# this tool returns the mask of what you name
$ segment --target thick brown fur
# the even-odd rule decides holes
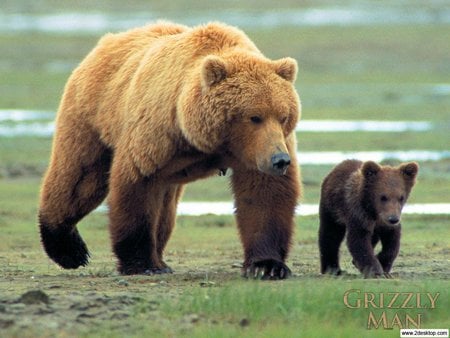
[[[110,228],[113,249],[118,259],[118,271],[123,274],[159,273],[172,271],[163,261],[162,255],[175,223],[176,208],[185,183],[219,173],[229,168],[233,169],[232,186],[236,203],[236,215],[245,254],[244,273],[248,276],[261,274],[265,278],[285,278],[290,272],[285,263],[292,235],[295,207],[300,194],[300,175],[296,157],[295,125],[300,116],[300,102],[293,85],[298,70],[295,60],[288,58],[273,61],[266,58],[242,31],[218,22],[191,28],[165,21],[121,33],[106,35],[73,73],[67,82],[57,116],[51,159],[42,187],[39,215],[42,243],[49,256],[63,268],[75,268],[88,263],[88,251],[76,228],[77,222],[101,203],[109,192]]]
[[[340,275],[341,271],[339,264],[339,247],[347,232],[347,246],[353,258],[353,263],[365,277],[390,276],[392,265],[399,252],[400,244],[401,226],[400,221],[402,209],[408,198],[411,190],[415,183],[418,170],[418,166],[416,162],[404,163],[397,167],[383,166],[371,161],[365,162],[354,160],[346,160],[335,167],[322,183],[321,197],[319,209],[320,217],[319,244],[321,263],[321,272]],[[382,245],[382,250],[375,256],[374,249],[379,240]]]

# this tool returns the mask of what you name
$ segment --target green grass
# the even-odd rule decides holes
[[[1,223],[3,239],[0,249],[1,268],[0,295],[7,291],[10,297],[16,297],[27,290],[39,288],[50,295],[54,307],[74,293],[94,298],[102,294],[112,299],[125,295],[136,297],[137,301],[127,307],[128,319],[96,322],[93,316],[92,325],[79,324],[75,328],[55,331],[38,324],[34,329],[26,328],[15,333],[21,337],[50,336],[118,337],[122,336],[135,337],[146,335],[186,337],[301,337],[322,336],[345,337],[357,335],[363,337],[397,337],[399,326],[394,326],[393,330],[380,328],[367,330],[369,312],[373,312],[378,319],[381,314],[380,309],[363,308],[349,309],[343,302],[344,293],[349,290],[358,290],[363,305],[365,293],[383,294],[386,298],[393,292],[409,292],[415,294],[440,293],[435,309],[399,309],[385,308],[389,327],[394,316],[398,315],[404,326],[406,314],[414,319],[421,313],[421,328],[444,328],[448,326],[449,287],[449,274],[446,257],[450,249],[447,242],[449,216],[405,216],[402,249],[394,267],[395,280],[363,280],[356,271],[346,248],[342,247],[342,265],[349,275],[339,278],[322,277],[318,272],[317,225],[316,217],[298,217],[296,235],[289,262],[295,277],[283,282],[246,281],[240,278],[238,269],[232,268],[232,264],[241,260],[241,249],[232,217],[207,216],[201,217],[180,217],[173,237],[166,252],[166,260],[176,271],[175,275],[146,277],[140,276],[118,277],[114,272],[114,259],[110,252],[105,215],[93,214],[83,221],[79,228],[93,254],[89,267],[74,271],[63,271],[47,260],[40,246],[31,211],[21,222]],[[7,337],[15,337],[14,329],[4,331]],[[25,198],[23,203],[31,209],[32,198]],[[357,294],[353,293],[350,300],[356,305]],[[128,286],[121,286],[119,280],[126,280]]]

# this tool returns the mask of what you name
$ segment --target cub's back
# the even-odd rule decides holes
[[[345,190],[349,189],[348,184],[354,184],[349,182],[351,175],[355,172],[359,170],[363,163],[358,160],[345,160],[339,164],[327,175],[323,181],[321,188],[320,209],[338,209],[342,211],[346,210],[349,206],[346,200],[346,194]]]

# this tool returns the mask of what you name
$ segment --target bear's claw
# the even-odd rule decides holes
[[[267,259],[263,260],[257,261],[244,268],[243,275],[244,278],[252,279],[271,280],[276,280],[285,279],[289,277],[292,273],[288,266],[282,262],[274,259]]]

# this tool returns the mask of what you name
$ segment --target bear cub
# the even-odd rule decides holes
[[[403,163],[396,167],[382,166],[372,161],[363,162],[356,160],[346,160],[336,166],[323,181],[319,209],[320,220],[319,237],[319,244],[322,275],[326,273],[337,275],[342,273],[339,264],[339,251],[340,245],[347,232],[347,246],[353,258],[353,263],[366,278],[384,276],[391,279],[390,272],[394,261],[398,254],[400,246],[401,226],[400,221],[402,209],[407,200],[411,190],[415,183],[419,167],[416,162]],[[374,249],[379,240],[383,249],[375,256]]]

